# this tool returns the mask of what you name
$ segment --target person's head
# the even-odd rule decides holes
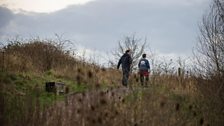
[[[131,52],[131,50],[129,49],[125,51],[125,53],[130,54]]]
[[[146,54],[143,54],[142,57],[145,58],[146,58]]]

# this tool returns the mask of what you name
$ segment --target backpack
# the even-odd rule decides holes
[[[141,59],[139,62],[139,69],[142,70],[148,70],[148,66],[149,64],[147,60],[145,59]]]

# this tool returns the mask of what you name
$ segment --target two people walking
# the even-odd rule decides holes
[[[125,52],[120,59],[117,66],[117,68],[118,70],[121,64],[122,66],[122,70],[123,74],[122,83],[123,86],[127,87],[128,83],[129,75],[130,75],[131,67],[133,59],[131,57],[131,50],[126,50]],[[143,54],[142,57],[139,62],[138,65],[139,72],[141,85],[143,86],[147,86],[147,84],[149,80],[149,76],[150,66],[149,62],[146,58],[146,54]]]

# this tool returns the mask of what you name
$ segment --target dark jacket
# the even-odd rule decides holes
[[[138,66],[139,70],[148,70],[146,71],[150,70],[150,65],[148,60],[144,58],[143,58],[139,61]]]
[[[130,68],[132,63],[132,59],[130,55],[126,53],[120,58],[120,59],[117,66],[117,68],[118,70],[120,66],[122,63],[122,69],[124,69],[130,71]]]

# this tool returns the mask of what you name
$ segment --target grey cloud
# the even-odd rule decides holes
[[[62,10],[48,14],[32,14],[28,15],[24,14],[17,14],[11,23],[15,25],[8,26],[6,33],[10,34],[14,30],[23,35],[37,35],[46,37],[55,33],[61,34],[64,33],[66,37],[76,40],[85,46],[89,48],[105,51],[111,50],[117,45],[117,41],[123,38],[123,36],[135,33],[141,37],[147,37],[152,47],[156,50],[166,53],[189,53],[196,40],[197,29],[197,25],[201,18],[202,13],[207,6],[210,0],[182,0],[186,3],[177,2],[180,0],[170,0],[169,4],[164,4],[163,0],[151,1],[153,0],[126,0],[122,1],[118,0],[97,0],[84,5],[74,5]]]
[[[8,9],[4,7],[1,7],[0,5],[0,29],[5,26],[8,25],[8,24],[13,17],[13,13]]]

